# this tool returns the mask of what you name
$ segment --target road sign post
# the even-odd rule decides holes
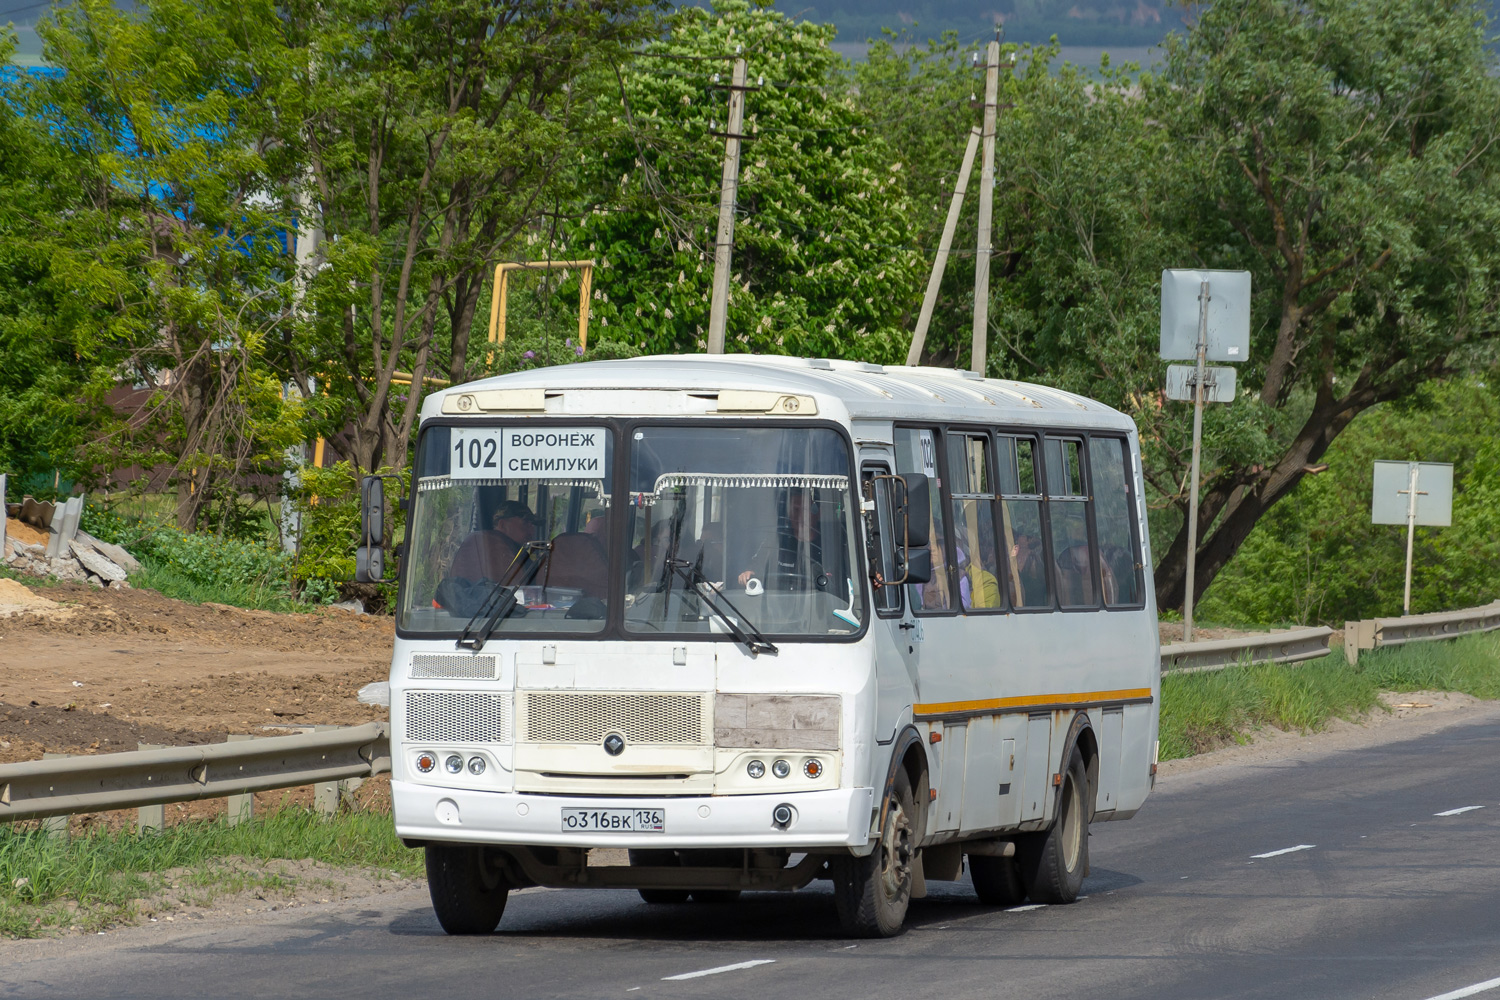
[[[1374,466],[1372,501],[1372,524],[1406,524],[1406,531],[1403,615],[1410,615],[1414,543],[1414,527],[1419,526],[1447,526],[1451,524],[1452,500],[1452,464],[1446,463],[1375,461]]]
[[[1165,360],[1192,359],[1196,365],[1185,372],[1185,366],[1170,366],[1168,382],[1168,398],[1191,398],[1194,406],[1184,609],[1184,643],[1192,640],[1195,587],[1203,409],[1205,401],[1233,401],[1233,369],[1208,368],[1207,360],[1242,361],[1248,357],[1250,274],[1243,271],[1167,270],[1163,271],[1160,356]],[[1189,334],[1190,299],[1197,299],[1196,337]],[[1186,397],[1173,392],[1180,382],[1192,390]],[[1210,312],[1216,293],[1220,302]],[[1219,388],[1221,382],[1227,382],[1227,392]]]

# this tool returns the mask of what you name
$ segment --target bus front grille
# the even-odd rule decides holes
[[[497,657],[489,655],[423,654],[414,654],[411,661],[409,677],[424,679],[494,679],[496,675]]]
[[[407,741],[417,743],[510,743],[512,739],[511,714],[511,695],[507,693],[407,691],[405,705],[405,732]]]
[[[619,693],[605,692],[532,692],[523,695],[525,706],[523,740],[532,743],[598,743],[612,733],[618,733],[629,744],[705,744],[704,696],[696,694]]]

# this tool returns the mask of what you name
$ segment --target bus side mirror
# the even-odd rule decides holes
[[[905,583],[914,584],[923,584],[931,582],[932,574],[931,549],[927,547],[920,548],[908,548],[905,558]]]
[[[365,476],[361,481],[360,543],[356,552],[355,582],[381,582],[384,578],[384,523],[385,507],[383,478],[379,476]]]
[[[929,543],[929,528],[931,521],[930,492],[930,481],[926,475],[914,473],[908,473],[900,477],[906,481],[901,505],[905,523],[905,543],[909,549],[925,548]]]

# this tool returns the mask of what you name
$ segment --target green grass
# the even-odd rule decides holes
[[[1380,691],[1453,691],[1490,699],[1500,698],[1500,634],[1490,633],[1448,641],[1417,643],[1362,654],[1357,668],[1349,668],[1340,649],[1323,658],[1293,666],[1262,665],[1235,667],[1216,672],[1165,676],[1162,680],[1161,760],[1188,757],[1241,738],[1249,730],[1270,725],[1283,730],[1309,731],[1321,728],[1333,717],[1353,719],[1378,707]]]
[[[395,837],[390,815],[356,810],[329,820],[301,808],[285,808],[232,828],[221,820],[185,822],[160,833],[97,832],[65,842],[36,830],[0,827],[0,937],[36,937],[66,927],[95,930],[134,919],[139,900],[169,888],[165,871],[187,869],[172,888],[180,892],[185,884],[194,902],[206,903],[217,895],[253,888],[287,889],[287,880],[273,873],[247,872],[229,859],[272,860],[314,860],[337,866],[368,867],[415,877],[422,871],[422,853],[404,848]]]
[[[129,577],[130,586],[156,591],[169,598],[197,605],[211,602],[254,610],[265,610],[285,613],[310,612],[322,606],[298,601],[289,596],[284,585],[280,583],[272,585],[221,579],[205,583],[159,560],[145,556],[140,558],[142,571]]]

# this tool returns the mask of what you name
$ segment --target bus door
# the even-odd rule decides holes
[[[910,717],[910,711],[920,692],[917,670],[923,638],[921,624],[904,601],[903,587],[897,584],[903,574],[895,548],[900,539],[893,515],[896,499],[889,461],[884,455],[864,462],[861,470],[867,562],[872,571],[872,591],[875,616],[872,628],[877,676],[877,713],[875,739],[884,745],[893,739],[900,724]]]

